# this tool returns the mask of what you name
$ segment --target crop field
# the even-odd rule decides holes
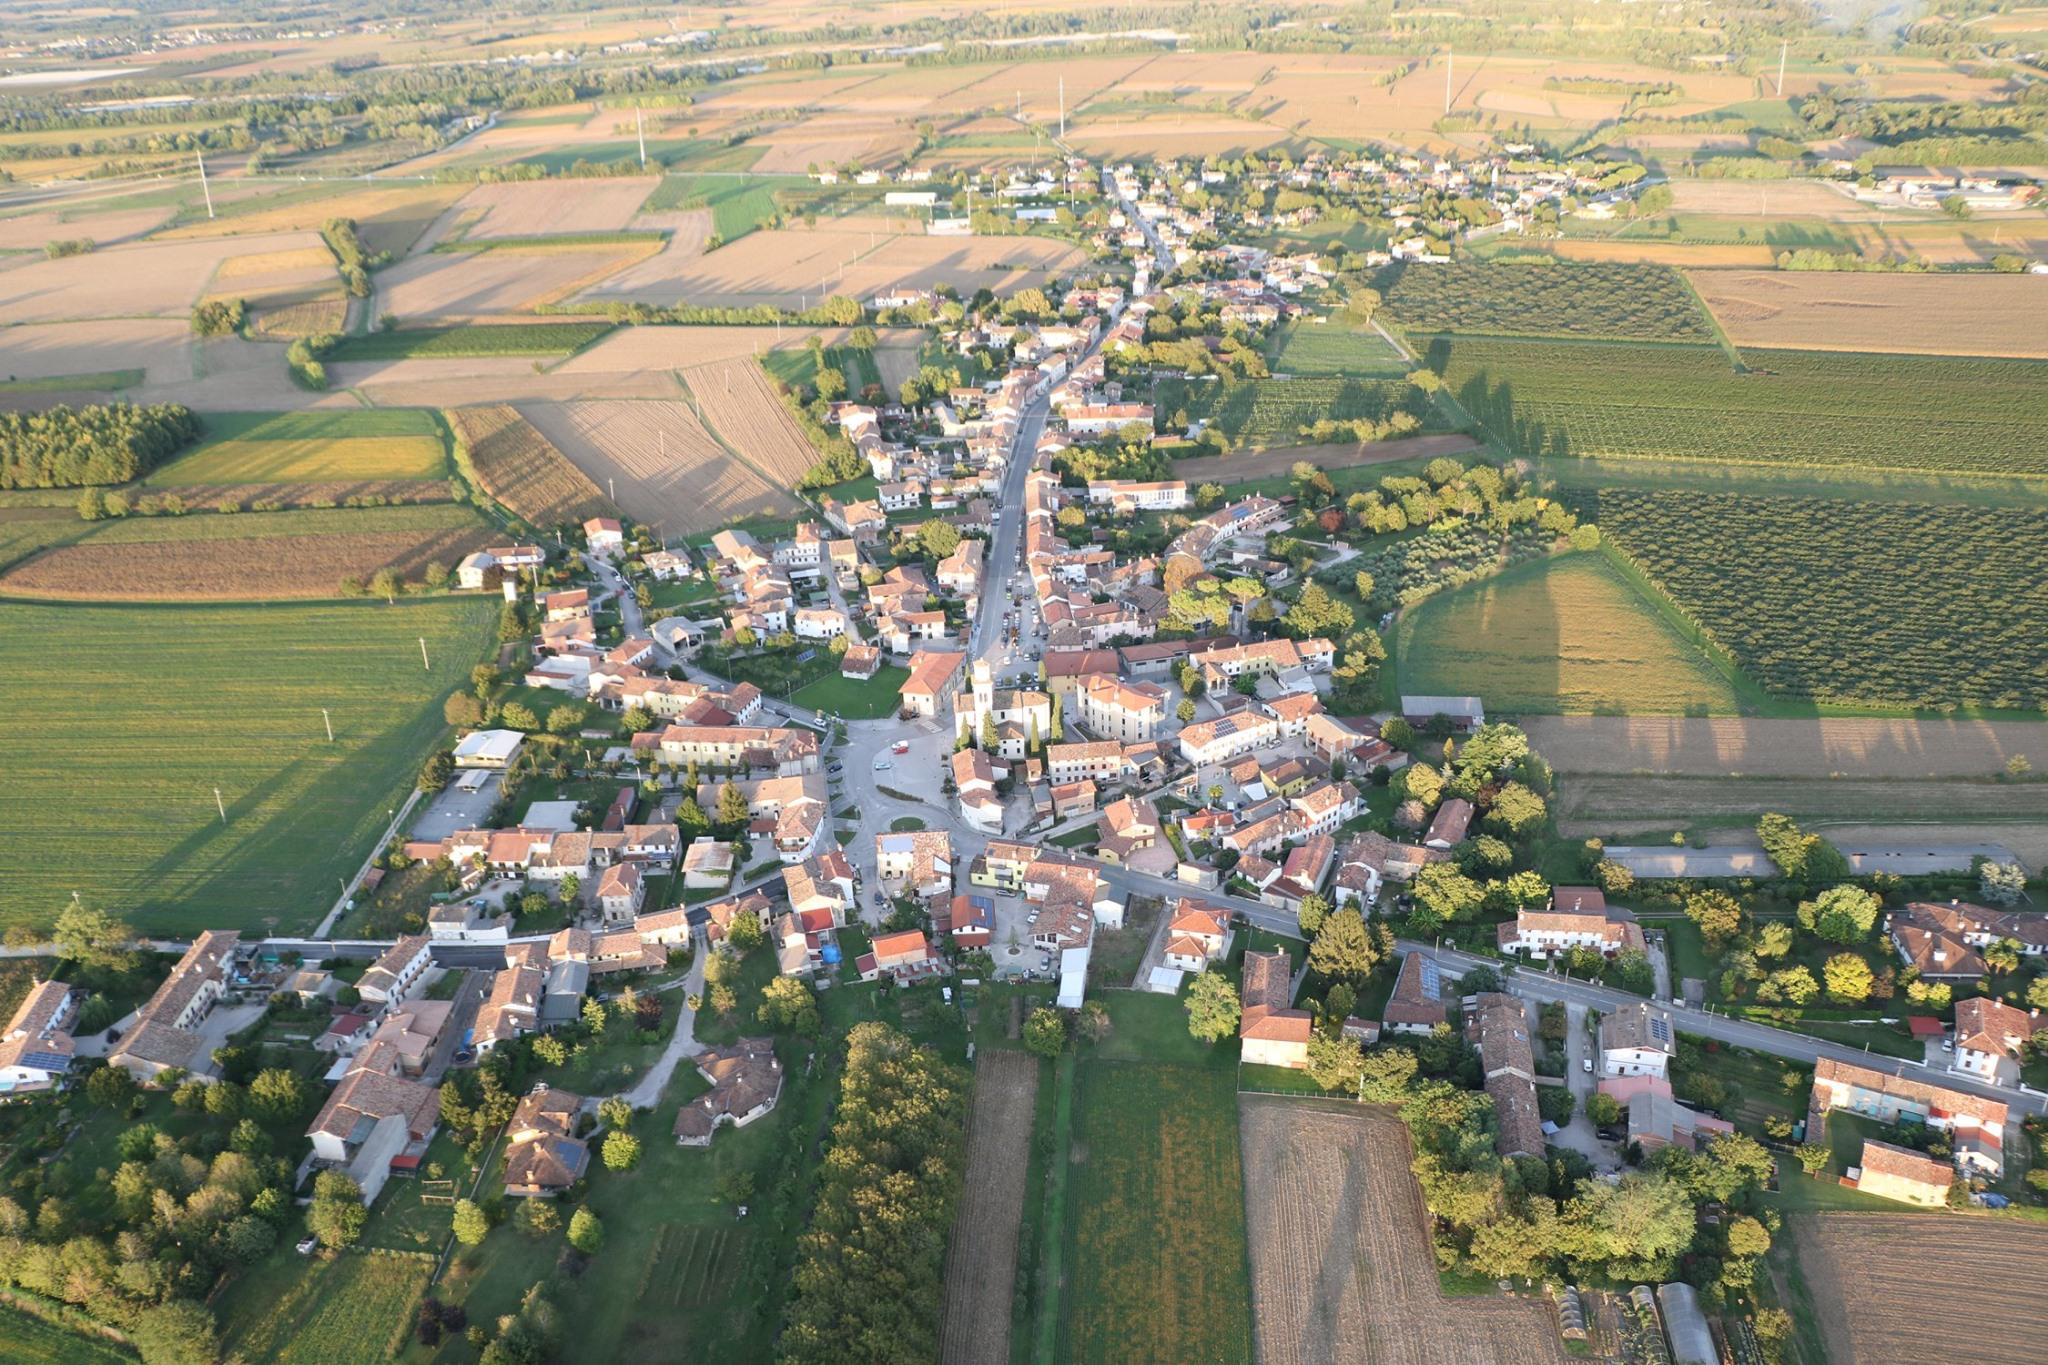
[[[0,1340],[5,1340],[7,1359],[14,1365],[128,1365],[134,1358],[109,1341],[84,1334],[8,1306],[0,1305]]]
[[[332,362],[380,361],[419,358],[562,355],[589,344],[610,330],[610,324],[589,322],[539,322],[383,331],[346,339],[331,355]]]
[[[152,382],[168,382],[191,377],[189,324],[181,319],[156,321],[125,320],[20,325],[0,328],[0,377],[11,381],[51,378],[140,368]]]
[[[359,233],[368,249],[402,255],[432,220],[465,193],[464,185],[413,185],[367,189],[343,184],[319,187],[326,193],[261,193],[223,207],[219,219],[200,218],[156,233],[156,241],[290,231],[316,231],[335,216],[356,220]],[[294,192],[313,187],[293,186]]]
[[[1025,1195],[1025,1180],[1040,1065],[1035,1055],[1016,1051],[988,1050],[977,1059],[968,1137],[968,1169],[947,1252],[945,1292],[940,1331],[941,1360],[947,1365],[1006,1365],[1010,1359],[1008,1302],[1016,1284],[1017,1242]]]
[[[450,409],[447,415],[467,462],[482,489],[504,508],[533,525],[542,528],[617,512],[602,490],[509,404]]]
[[[1403,268],[1383,290],[1388,313],[1413,332],[1712,342],[1715,334],[1682,275],[1668,267],[1610,263],[1501,265],[1457,263]]]
[[[2048,358],[2048,336],[2040,321],[2048,309],[2048,278],[2029,275],[1715,271],[1688,277],[1731,340],[1739,346]]]
[[[2048,703],[2048,680],[2038,643],[2048,626],[2048,587],[2037,571],[2048,555],[2048,512],[2032,508],[1910,504],[1714,493],[1610,490],[1599,493],[1595,518],[1610,544],[1768,692],[1848,706],[2038,708]]]
[[[1375,380],[1325,376],[1310,378],[1199,382],[1164,377],[1155,383],[1153,400],[1161,430],[1179,433],[1191,422],[1205,422],[1229,438],[1234,449],[1297,445],[1305,441],[1301,429],[1319,420],[1383,419],[1402,411],[1423,419],[1432,411],[1427,396],[1404,380]]]
[[[251,320],[250,329],[259,336],[287,340],[298,337],[341,332],[347,324],[348,300],[337,285],[328,292],[300,301],[262,308]]]
[[[1489,707],[1507,712],[1733,714],[1738,708],[1734,689],[1706,652],[1673,629],[1610,564],[1598,555],[1580,554],[1545,561],[1426,601],[1401,617],[1396,655],[1403,693],[1446,696],[1459,687],[1481,689]]]
[[[463,197],[456,209],[466,217],[474,214],[474,222],[465,235],[467,240],[587,233],[624,229],[657,185],[652,178],[615,178],[556,182],[513,182],[479,185]]]
[[[1229,1070],[1158,1064],[1093,1061],[1082,1064],[1077,1084],[1067,1229],[1068,1274],[1059,1359],[1080,1362],[1151,1360],[1249,1362],[1252,1346],[1234,1073]]]
[[[778,346],[800,347],[815,329],[766,326],[660,326],[619,327],[553,369],[558,374],[659,372],[663,374],[716,361],[751,357]]]
[[[633,246],[610,245],[535,254],[506,251],[419,253],[377,273],[377,309],[405,319],[458,320],[525,312],[573,295],[648,254],[650,244]]]
[[[1240,1098],[1253,1311],[1258,1359],[1266,1365],[1316,1365],[1329,1361],[1370,1361],[1378,1365],[1513,1365],[1570,1359],[1561,1348],[1554,1313],[1544,1302],[1500,1297],[1445,1298],[1441,1292],[1428,1219],[1410,1165],[1412,1143],[1399,1121],[1351,1106],[1250,1095]]]
[[[153,472],[146,482],[157,485],[265,484],[367,480],[433,479],[446,477],[447,465],[441,435],[431,415],[419,410],[385,409],[377,410],[340,410],[285,414],[215,414],[206,420],[208,438],[190,453]]]
[[[1906,1214],[1823,1213],[1792,1218],[1802,1268],[1814,1298],[1835,1365],[1902,1365],[1954,1356],[1960,1324],[1967,1324],[1968,1357],[1985,1365],[2020,1365],[2041,1359],[2040,1325],[2048,1318],[2048,1225]],[[1941,1312],[1926,1311],[1931,1303],[1942,1304]]]
[[[284,1294],[265,1305],[261,1317],[235,1323],[229,1346],[239,1354],[284,1365],[370,1365],[392,1359],[410,1336],[415,1306],[425,1290],[434,1265],[431,1256],[342,1254],[330,1261],[310,1263]]]
[[[45,210],[0,218],[0,250],[40,250],[51,240],[90,238],[102,247],[148,234],[171,217],[171,209],[143,207],[98,213]]]
[[[729,244],[753,231],[778,213],[772,187],[781,182],[726,175],[704,176],[686,174],[665,176],[643,206],[643,212],[682,210],[709,210],[712,233]]]
[[[1553,806],[1565,832],[1611,833],[1619,826],[1649,822],[1654,828],[1719,823],[1748,825],[1765,812],[1780,812],[1805,822],[1826,822],[1826,834],[1848,852],[1856,849],[1839,827],[1841,821],[1945,826],[1938,842],[1962,842],[1959,826],[1979,825],[1978,838],[2002,843],[2006,823],[2048,820],[2048,794],[2035,784],[1998,783],[1984,776],[1969,780],[1901,780],[1887,777],[1823,778],[1624,776],[1582,773],[1560,788]],[[1900,831],[1873,837],[1880,844],[1900,839]]]
[[[1877,778],[1983,778],[1999,773],[2014,754],[2039,758],[2048,735],[2036,722],[1954,718],[1920,719],[1860,717],[1712,718],[1647,717],[1539,717],[1528,717],[1525,727],[1535,745],[1559,772],[1571,774],[1822,777],[1838,774]]]
[[[208,288],[217,269],[232,256],[321,247],[316,233],[281,233],[249,238],[130,243],[75,257],[35,260],[0,273],[0,316],[12,322],[42,322],[121,317],[183,317]]]
[[[0,594],[66,600],[227,601],[339,596],[343,579],[365,580],[380,569],[391,569],[407,580],[416,580],[437,563],[445,572],[496,537],[469,509],[446,503],[436,506],[247,515],[226,519],[147,518],[112,523],[75,542],[50,548],[0,574]],[[292,534],[279,522],[309,525],[306,534]]]
[[[720,529],[730,523],[758,517],[788,515],[801,509],[792,497],[732,454],[703,424],[689,405],[680,401],[636,400],[601,400],[584,402],[522,404],[518,411],[598,488],[615,487],[615,502],[636,520],[660,527],[668,535]]]
[[[1459,400],[1494,437],[1526,455],[1698,461],[1775,467],[1822,466],[1936,473],[2048,475],[2048,366],[2036,361],[1966,357],[1914,357],[1788,350],[1743,352],[1748,372],[1738,373],[1719,349],[1438,338],[1427,353]]]
[[[1276,373],[1300,375],[1336,375],[1393,377],[1406,373],[1408,366],[1394,349],[1371,328],[1354,328],[1334,319],[1320,322],[1300,321],[1286,324],[1276,332],[1276,343],[1269,354],[1270,368]]]
[[[733,359],[689,369],[682,375],[703,420],[754,469],[779,488],[792,489],[818,459],[817,451],[790,413],[761,364],[751,359]]]
[[[1536,250],[1570,261],[1714,268],[1751,267],[1769,268],[1775,256],[1769,244],[1698,243],[1640,237],[1618,238],[1584,238],[1562,237],[1538,242],[1516,244],[1517,255]]]
[[[495,639],[496,604],[475,598],[319,605],[146,607],[0,604],[0,692],[10,698],[9,800],[0,804],[0,923],[47,926],[73,891],[156,935],[176,935],[214,926],[309,931],[326,911],[341,878],[355,871],[444,726],[439,706]],[[75,681],[90,675],[93,704],[80,706]],[[320,711],[331,714],[336,741],[326,742]],[[228,817],[222,822],[213,797],[217,786]],[[421,667],[421,638],[434,668]]]
[[[1281,446],[1259,452],[1175,460],[1173,475],[1193,486],[1203,482],[1215,482],[1223,485],[1287,477],[1294,463],[1305,460],[1327,471],[1472,453],[1485,449],[1477,440],[1459,433],[1397,438],[1379,442]]]

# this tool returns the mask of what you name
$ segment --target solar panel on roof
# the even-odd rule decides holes
[[[1420,972],[1423,992],[1426,998],[1436,999],[1440,994],[1440,968],[1435,959],[1426,957],[1421,960]]]
[[[1670,1043],[1670,1029],[1667,1021],[1661,1018],[1652,1017],[1648,1022],[1651,1035],[1655,1040],[1661,1043]]]

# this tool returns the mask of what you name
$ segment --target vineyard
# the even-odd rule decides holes
[[[1681,273],[1671,267],[1630,263],[1589,262],[1572,264],[1437,264],[1401,267],[1383,287],[1386,311],[1412,332],[1520,336],[1553,336],[1713,343],[1716,333]]]
[[[447,464],[439,429],[427,411],[402,409],[340,410],[283,414],[213,414],[205,419],[207,440],[189,454],[154,472],[146,481],[153,485],[216,485],[444,478]]]
[[[451,409],[446,413],[458,441],[458,454],[485,493],[514,515],[540,528],[583,520],[589,517],[616,513],[601,489],[508,404]]]
[[[387,331],[346,338],[328,357],[330,362],[387,361],[421,357],[444,358],[500,356],[545,356],[566,354],[586,346],[611,329],[609,323],[551,322],[478,325]]]
[[[1902,1214],[1829,1213],[1794,1217],[1798,1249],[1832,1359],[1843,1365],[1893,1365],[1966,1356],[1978,1365],[2020,1365],[2041,1359],[2040,1325],[2048,1318],[2048,1227],[2026,1222]],[[1967,1332],[1967,1351],[1957,1352],[1958,1331]]]
[[[1455,522],[1368,552],[1337,570],[1338,588],[1348,585],[1360,570],[1374,577],[1374,597],[1366,604],[1374,615],[1413,604],[1436,593],[1494,575],[1508,565],[1549,554],[1558,538],[1527,522],[1511,529],[1504,548],[1500,536],[1472,522]]]
[[[1363,376],[1396,377],[1407,373],[1407,364],[1382,337],[1369,329],[1355,329],[1334,318],[1323,322],[1298,321],[1286,324],[1276,331],[1269,352],[1269,366],[1276,373],[1312,376]]]
[[[2048,627],[2048,588],[2038,570],[2048,559],[2048,512],[2030,509],[1872,502],[1712,493],[1603,490],[1592,508],[1606,540],[1768,691],[1849,706],[2038,708],[2048,702],[2048,672],[2039,643]]]
[[[2048,475],[2048,363],[2021,360],[1758,350],[1745,352],[1746,372],[1737,372],[1719,349],[1438,339],[1429,346],[1429,358],[1461,401],[1494,437],[1529,455],[1686,460],[1781,466],[1842,466],[1925,472]]]
[[[1200,382],[1165,377],[1155,383],[1153,401],[1161,431],[1180,432],[1196,421],[1209,425],[1228,438],[1233,448],[1256,448],[1297,444],[1302,440],[1301,429],[1321,420],[1345,421],[1359,419],[1382,421],[1401,411],[1421,419],[1431,411],[1427,396],[1407,382],[1331,377]]]

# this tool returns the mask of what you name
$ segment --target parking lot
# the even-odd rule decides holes
[[[489,772],[474,790],[464,790],[459,780],[452,782],[423,807],[422,812],[415,817],[408,837],[415,840],[440,841],[461,830],[481,827],[499,799],[501,775]]]

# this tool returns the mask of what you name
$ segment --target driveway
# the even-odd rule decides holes
[[[1597,1171],[1619,1170],[1620,1162],[1613,1148],[1600,1140],[1586,1112],[1588,1100],[1597,1090],[1598,1077],[1585,1071],[1585,1062],[1592,1052],[1592,1041],[1587,1027],[1588,1009],[1585,1005],[1567,1003],[1567,1085],[1576,1101],[1572,1120],[1554,1137],[1557,1144],[1586,1155]]]
[[[660,1056],[647,1072],[624,1096],[634,1109],[651,1109],[656,1106],[681,1060],[703,1050],[694,1037],[694,1012],[688,1007],[687,996],[700,994],[703,988],[704,954],[701,950],[694,957],[684,986],[685,998],[678,1003],[679,1014],[674,1033]]]

